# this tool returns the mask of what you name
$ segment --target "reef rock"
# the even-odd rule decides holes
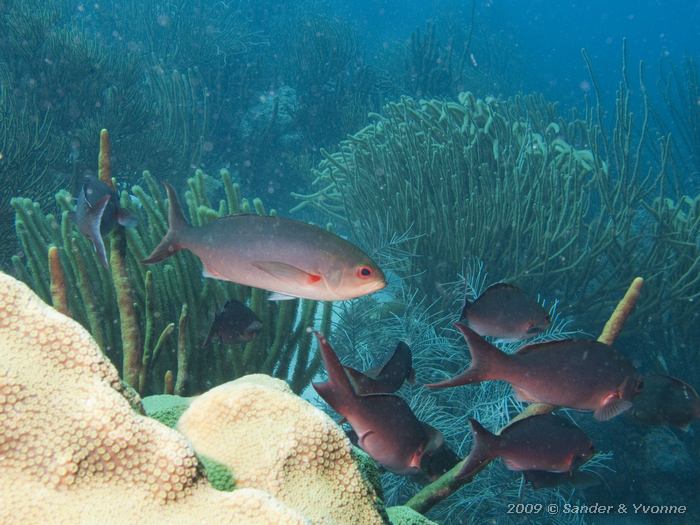
[[[121,388],[117,373],[88,334],[80,325],[44,304],[26,285],[0,272],[0,524],[48,523],[57,524],[99,523],[103,524],[198,523],[269,525],[311,523],[308,519],[264,491],[249,488],[226,492],[216,491],[206,481],[190,444],[179,434],[154,420],[135,414],[124,397],[117,391]]]
[[[315,524],[380,525],[384,522],[380,513],[381,501],[375,489],[363,477],[351,452],[351,443],[331,418],[294,394],[285,382],[265,375],[251,375],[219,386],[194,399],[180,418],[177,427],[190,442],[198,453],[226,466],[232,471],[237,486],[264,490],[285,504],[298,510]]]

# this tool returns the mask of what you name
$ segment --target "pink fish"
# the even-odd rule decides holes
[[[534,471],[543,471],[551,473],[571,473],[593,456],[595,451],[592,442],[581,429],[566,419],[552,414],[534,415],[520,420],[505,428],[500,435],[492,434],[474,419],[469,420],[475,439],[470,452],[457,476],[458,479],[470,478],[485,463],[500,456],[509,470],[527,473]]]
[[[357,395],[337,356],[323,335],[318,332],[314,332],[319,342],[321,354],[329,379],[322,383],[312,383],[315,390],[332,408],[343,416],[352,427],[358,438],[358,445],[379,463],[392,472],[403,474],[414,474],[420,472],[422,457],[442,446],[443,438],[439,431],[418,420],[404,400],[396,395],[386,394]]]
[[[461,315],[461,322],[482,336],[489,336],[509,340],[517,340],[532,337],[546,330],[550,323],[550,318],[546,311],[534,300],[517,287],[506,283],[497,283],[487,288],[473,303],[466,299]]]
[[[487,380],[504,380],[512,385],[518,398],[524,401],[544,403],[577,409],[594,411],[595,419],[608,420],[631,408],[633,399],[641,389],[641,378],[631,363],[613,348],[603,343],[591,340],[575,340],[571,339],[524,346],[513,355],[505,354],[489,343],[467,326],[455,323],[468,344],[472,359],[470,366],[465,372],[451,379],[427,385],[431,388],[440,388],[477,383]]]
[[[274,216],[262,216],[251,214],[239,214],[220,218],[200,227],[192,227],[186,222],[173,187],[165,183],[169,204],[169,229],[159,244],[143,262],[147,264],[157,263],[183,249],[188,249],[202,261],[204,276],[238,283],[275,292],[271,299],[285,299],[296,297],[326,301],[345,300],[372,293],[383,288],[386,284],[383,272],[362,250],[341,238],[321,228],[298,221]]]

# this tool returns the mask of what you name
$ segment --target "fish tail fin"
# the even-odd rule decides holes
[[[471,450],[467,458],[465,459],[456,479],[462,480],[470,478],[473,476],[491,460],[498,456],[498,447],[500,443],[500,438],[496,435],[490,432],[474,419],[470,418],[469,422],[471,427],[474,438]]]
[[[511,360],[511,357],[504,353],[488,342],[467,326],[461,323],[455,323],[455,326],[459,329],[468,345],[472,360],[469,367],[466,371],[459,375],[441,382],[425,385],[430,388],[441,388],[465,385],[491,379],[499,379]]]
[[[174,188],[168,183],[164,183],[169,203],[168,212],[168,230],[161,241],[147,258],[142,261],[145,264],[151,264],[159,262],[167,258],[182,249],[181,240],[184,233],[191,228],[184,216]]]
[[[103,267],[107,270],[109,267],[105,245],[101,233],[101,225],[104,212],[111,199],[111,195],[107,194],[94,204],[87,213],[87,226],[88,230],[86,234],[93,243],[97,257]]]
[[[347,375],[335,352],[332,348],[323,334],[317,331],[313,331],[318,341],[322,359],[327,372],[328,378],[327,382],[317,383],[313,383],[313,387],[324,400],[335,410],[342,413],[345,409],[353,405],[357,396]]]

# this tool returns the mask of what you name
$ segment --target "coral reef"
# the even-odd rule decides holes
[[[206,521],[235,524],[306,524],[308,520],[261,490],[243,489],[230,493],[217,491],[206,484],[191,447],[182,436],[151,419],[136,415],[119,392],[120,382],[116,372],[84,329],[79,325],[42,302],[26,285],[4,274],[0,274],[0,355],[3,365],[0,375],[0,453],[3,459],[0,469],[0,523],[123,523],[127,522],[160,523],[164,520],[185,524]]]
[[[169,370],[175,394],[199,392],[227,380],[253,372],[264,372],[289,380],[295,392],[300,392],[310,381],[320,364],[319,357],[311,355],[311,336],[304,331],[315,317],[319,303],[306,301],[266,302],[264,292],[226,282],[202,278],[200,264],[190,253],[179,254],[164,264],[146,268],[141,262],[166,231],[166,203],[154,178],[146,171],[143,176],[145,187],[132,186],[133,197],[122,191],[121,206],[131,210],[138,220],[138,228],[116,230],[110,237],[110,272],[100,265],[89,242],[75,230],[67,215],[72,206],[70,194],[62,190],[55,197],[62,212],[60,217],[44,213],[39,204],[25,198],[13,198],[16,227],[24,257],[13,257],[15,274],[30,285],[43,299],[70,315],[88,329],[108,357],[120,366],[123,378],[140,393],[161,393]],[[240,190],[225,170],[221,172],[219,182],[198,171],[188,182],[189,190],[185,196],[193,224],[198,225],[229,213],[243,212],[267,213],[259,198],[250,202],[240,196]],[[263,330],[257,338],[243,346],[227,346],[216,343],[207,349],[202,346],[214,315],[230,297],[249,305],[263,322]],[[108,133],[102,132],[99,178],[111,184]],[[207,185],[215,181],[223,190],[223,198],[214,206],[207,195]],[[322,329],[329,330],[331,306],[323,306]]]
[[[265,375],[250,375],[210,390],[193,401],[180,418],[177,428],[190,441],[197,452],[226,466],[233,472],[237,486],[264,490],[285,504],[298,510],[315,523],[356,524],[382,524],[380,500],[363,478],[351,453],[351,447],[344,433],[330,418],[293,394],[285,382]]]

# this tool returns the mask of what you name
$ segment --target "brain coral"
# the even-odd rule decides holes
[[[197,523],[274,525],[308,523],[307,519],[263,491],[245,488],[228,493],[214,490],[204,480],[191,447],[181,435],[155,421],[135,414],[118,390],[120,386],[116,371],[104,358],[96,344],[81,326],[46,305],[24,284],[0,272],[0,524],[56,523],[60,524]]]
[[[285,382],[263,375],[251,375],[215,388],[195,399],[179,420],[178,429],[189,439],[196,451],[230,468],[236,480],[236,486],[262,489],[310,518],[314,524],[329,524],[368,525],[385,523],[378,510],[378,497],[374,489],[363,478],[351,454],[351,445],[342,430],[327,415],[292,393]]]

